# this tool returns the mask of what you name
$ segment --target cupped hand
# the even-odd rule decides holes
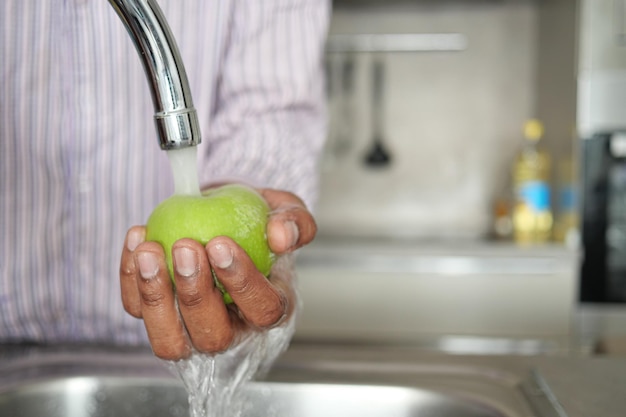
[[[206,353],[216,353],[226,350],[250,329],[268,329],[279,325],[292,314],[296,301],[291,268],[273,268],[269,280],[258,271],[244,250],[228,237],[219,236],[211,240],[205,247],[191,239],[181,239],[174,244],[172,250],[176,291],[170,279],[163,249],[157,242],[145,242],[145,226],[134,226],[128,230],[121,259],[120,274],[122,299],[125,310],[135,317],[143,319],[152,348],[156,356],[170,361],[188,357],[194,349]],[[292,252],[312,241],[316,233],[316,225],[313,217],[302,201],[292,193],[270,189],[259,189],[260,193],[269,204],[271,211],[267,227],[268,242],[272,251],[279,256]],[[233,306],[224,304],[221,291],[215,286],[212,271],[234,301]]]

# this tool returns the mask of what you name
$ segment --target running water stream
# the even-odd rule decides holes
[[[198,179],[197,170],[197,146],[186,147],[185,148],[166,151],[170,164],[174,181],[174,194],[185,195],[200,195],[201,192]]]
[[[295,320],[293,316],[279,327],[264,331],[249,330],[241,334],[230,349],[223,353],[211,355],[193,352],[189,359],[168,362],[169,367],[177,374],[187,390],[191,417],[239,417],[245,410],[244,385],[256,375],[262,374],[287,347],[295,329]],[[197,173],[197,147],[189,147],[178,150],[167,151],[172,169],[176,194],[201,195]],[[274,269],[283,269],[282,273],[293,274],[291,258],[286,257],[278,259]]]
[[[275,359],[286,349],[293,333],[294,327],[294,319],[277,328],[266,331],[251,331],[242,338],[236,345],[225,352],[214,355],[208,355],[195,352],[187,359],[169,363],[169,365],[179,377],[187,390],[191,417],[238,417],[245,413],[247,404],[244,387],[254,376],[266,372]]]

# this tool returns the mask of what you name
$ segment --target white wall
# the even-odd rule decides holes
[[[321,200],[316,212],[322,234],[349,236],[470,237],[482,236],[489,230],[492,199],[506,187],[512,158],[521,143],[521,128],[524,121],[533,116],[537,37],[537,8],[530,2],[429,6],[408,5],[374,10],[335,10],[331,26],[331,34],[352,33],[426,33],[458,32],[467,36],[468,48],[462,52],[390,54],[386,56],[387,72],[384,136],[394,159],[389,169],[377,170],[365,168],[361,160],[371,143],[369,57],[364,53],[356,57],[356,91],[352,99],[353,123],[347,126],[351,133],[348,150],[335,153],[334,138],[330,138],[323,174]],[[331,102],[333,129],[346,121],[345,114],[338,114]],[[335,65],[343,58],[334,54],[329,58]]]

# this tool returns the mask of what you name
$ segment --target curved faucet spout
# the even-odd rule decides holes
[[[193,105],[188,81],[180,53],[163,13],[155,0],[109,0],[126,27],[137,49],[147,76],[155,108],[155,119],[160,147],[164,150],[176,149],[200,144],[200,130],[196,112]]]

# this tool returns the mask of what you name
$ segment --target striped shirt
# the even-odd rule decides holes
[[[153,107],[142,65],[126,30],[107,0],[2,0],[0,10],[0,342],[83,342],[129,344],[147,344],[143,323],[125,314],[120,299],[118,268],[125,232],[131,224],[143,224],[153,207],[173,192],[172,178],[166,155],[158,147],[153,119]],[[329,11],[327,1],[313,0],[244,1],[240,0],[160,0],[183,56],[204,139],[199,148],[199,176],[201,184],[235,179],[294,192],[313,205],[318,181],[316,166],[324,139],[325,121],[321,64]]]

